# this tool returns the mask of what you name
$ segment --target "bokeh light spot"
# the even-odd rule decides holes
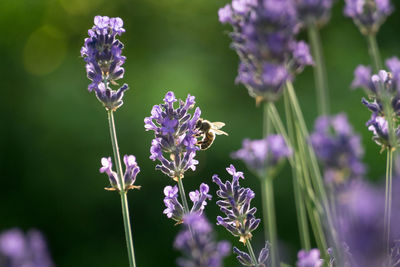
[[[44,25],[32,33],[25,45],[23,57],[25,69],[29,72],[36,75],[46,75],[57,69],[63,61],[66,55],[67,45],[65,35],[61,31],[54,27],[49,25]]]

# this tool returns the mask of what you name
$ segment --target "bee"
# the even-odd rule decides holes
[[[221,130],[220,129],[226,124],[222,122],[212,122],[200,118],[197,122],[196,124],[196,128],[198,132],[196,136],[197,137],[202,139],[196,143],[199,146],[201,150],[205,150],[209,148],[212,144],[216,137],[216,135],[228,135],[227,133]]]

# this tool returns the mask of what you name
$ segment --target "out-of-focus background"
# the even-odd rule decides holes
[[[229,47],[230,41],[226,33],[230,29],[218,23],[217,10],[228,2],[221,0],[133,0],[1,0],[0,5],[1,96],[0,167],[0,231],[14,227],[39,229],[46,235],[55,264],[60,267],[115,266],[127,266],[127,259],[119,198],[117,194],[103,190],[108,184],[107,176],[99,173],[100,157],[112,155],[105,110],[92,93],[88,93],[85,66],[79,52],[95,15],[119,16],[124,20],[126,32],[120,39],[125,45],[124,53],[127,57],[125,78],[121,81],[129,84],[131,89],[125,94],[124,105],[115,114],[121,153],[136,155],[141,171],[136,181],[143,189],[129,193],[135,247],[138,266],[173,266],[179,254],[171,246],[179,228],[163,214],[163,187],[175,182],[154,169],[155,163],[148,158],[152,132],[144,132],[143,118],[149,116],[152,105],[160,103],[167,90],[173,90],[178,97],[185,98],[188,93],[194,95],[204,117],[212,121],[224,121],[229,137],[219,137],[210,149],[198,154],[199,165],[195,172],[188,172],[184,181],[187,192],[196,189],[202,181],[211,185],[211,176],[216,173],[226,178],[225,167],[233,163],[247,175],[243,185],[251,187],[259,193],[258,180],[245,169],[244,165],[231,159],[229,154],[240,147],[243,137],[260,138],[262,129],[262,110],[256,106],[243,86],[235,85],[238,58]],[[368,178],[379,181],[384,173],[385,157],[371,140],[371,135],[364,126],[370,115],[369,111],[361,105],[362,91],[350,91],[349,86],[353,77],[353,70],[359,64],[370,64],[366,43],[351,20],[342,16],[343,1],[337,1],[334,7],[331,21],[321,32],[329,79],[332,113],[347,112],[350,121],[362,136],[366,152],[365,161],[369,166]],[[278,230],[285,261],[293,263],[299,244],[290,172],[287,165],[275,182]],[[383,26],[377,37],[383,58],[400,54],[400,5],[393,0],[396,10]],[[308,68],[297,78],[294,84],[310,129],[317,114],[312,69]],[[218,238],[230,240],[236,247],[242,245],[219,226],[215,226]],[[213,224],[218,213],[214,199],[207,207],[206,214]],[[263,232],[260,226],[254,237],[255,250],[259,251],[263,244]],[[258,193],[254,202],[261,217],[261,201]],[[226,262],[226,266],[239,266],[232,255]],[[211,191],[214,196],[216,187],[212,184]]]

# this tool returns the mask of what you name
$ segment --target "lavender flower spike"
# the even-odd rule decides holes
[[[163,213],[167,215],[168,218],[171,218],[179,223],[181,223],[183,219],[184,211],[182,204],[178,201],[178,188],[175,184],[175,186],[166,186],[164,189],[164,203],[166,207]],[[200,186],[199,190],[193,191],[188,194],[193,204],[192,208],[189,213],[201,215],[204,209],[207,204],[206,199],[210,200],[212,197],[209,193],[209,186],[203,182]]]
[[[303,250],[299,251],[298,256],[298,258],[297,267],[320,267],[323,265],[323,261],[320,257],[320,251],[317,249],[312,249],[309,251],[308,252]]]
[[[135,156],[131,155],[124,155],[124,162],[126,167],[124,175],[123,174],[124,180],[124,190],[136,189],[140,189],[140,186],[133,185],[136,181],[136,177],[140,170],[139,166],[137,165]],[[102,167],[100,169],[100,173],[105,173],[108,175],[111,187],[109,188],[105,188],[106,190],[113,191],[115,190],[120,191],[122,190],[118,177],[118,174],[112,170],[112,164],[111,157],[103,157],[101,160]]]
[[[344,14],[349,17],[353,19],[354,23],[358,26],[362,34],[366,35],[371,34],[373,35],[377,33],[381,25],[389,15],[393,12],[393,8],[389,0],[345,0],[346,6],[345,4]]]
[[[308,47],[305,43],[296,43],[295,36],[298,30],[298,23],[296,11],[294,6],[292,0],[283,0],[279,1],[271,0],[256,1],[232,0],[232,3],[225,6],[218,11],[220,23],[228,23],[232,25],[233,31],[230,35],[232,39],[232,47],[238,54],[240,61],[236,82],[245,85],[249,92],[250,96],[254,97],[257,103],[261,101],[274,101],[278,99],[282,92],[285,82],[293,79],[293,74],[302,70],[305,65],[313,64]]]
[[[161,163],[156,165],[156,169],[161,171],[175,180],[177,180],[184,177],[184,173],[189,169],[195,170],[198,161],[194,159],[197,151],[200,148],[196,145],[197,141],[195,136],[196,132],[196,123],[200,117],[201,111],[197,106],[193,115],[189,114],[189,110],[193,109],[195,103],[194,96],[188,95],[185,102],[181,100],[177,100],[173,92],[168,92],[165,96],[163,104],[153,106],[150,117],[144,119],[146,132],[150,130],[154,131],[155,138],[152,140],[152,144],[150,150],[151,155],[150,157],[153,161],[157,160]],[[178,108],[174,107],[175,102],[178,102]]]
[[[220,178],[216,175],[213,176],[213,180],[219,187],[217,194],[221,200],[216,201],[222,212],[227,216],[223,218],[220,216],[217,217],[217,224],[223,226],[233,235],[239,237],[240,242],[246,243],[252,236],[251,232],[257,228],[260,222],[260,219],[256,219],[254,215],[257,209],[255,207],[251,208],[250,205],[251,200],[255,197],[255,193],[249,188],[242,188],[239,183],[239,178],[245,179],[242,172],[237,172],[234,166],[230,165],[227,169],[227,172],[233,177],[232,182],[227,181],[223,184]]]
[[[94,90],[99,101],[102,102],[106,109],[114,111],[123,104],[122,100],[124,93],[129,87],[125,84],[116,91],[110,88],[109,84],[117,85],[116,81],[122,78],[124,74],[124,69],[122,66],[126,59],[122,54],[123,44],[115,36],[120,35],[126,31],[122,27],[124,22],[119,18],[110,18],[106,16],[96,16],[94,19],[94,26],[88,31],[89,37],[85,39],[84,45],[81,50],[81,55],[84,59],[86,63],[87,76],[92,82],[88,88],[90,92]]]
[[[244,266],[250,266],[255,267],[255,265],[253,263],[249,254],[244,252],[240,250],[236,247],[233,248],[234,253],[238,255],[236,258],[237,258],[240,263]],[[257,260],[258,264],[257,266],[262,267],[266,267],[266,262],[268,258],[269,255],[270,245],[267,241],[265,245],[265,246],[260,252],[259,256]]]
[[[232,158],[236,159],[240,159],[244,161],[249,169],[254,172],[260,177],[265,177],[265,172],[269,167],[273,168],[274,167],[285,158],[292,156],[292,151],[285,142],[284,138],[280,135],[270,135],[265,138],[260,140],[256,140],[244,139],[242,144],[242,148],[231,154]]]
[[[185,229],[178,234],[175,240],[174,245],[175,248],[181,250],[185,256],[178,259],[177,262],[178,266],[183,267],[219,267],[223,266],[223,259],[230,254],[231,246],[229,242],[225,241],[216,242],[215,240],[214,233],[210,224],[205,217],[196,213],[190,213],[184,217],[184,223]]]

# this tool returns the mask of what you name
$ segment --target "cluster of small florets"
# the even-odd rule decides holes
[[[381,25],[385,20],[393,11],[393,9],[390,3],[390,0],[345,0],[346,6],[345,4],[344,14],[349,17],[352,18],[354,22],[360,30],[362,34],[368,35],[369,34],[373,34],[373,35],[377,33]]]
[[[164,189],[164,203],[166,207],[163,213],[167,215],[167,217],[172,219],[179,223],[183,221],[184,213],[184,209],[182,205],[178,199],[178,188],[175,184],[175,186],[166,186]],[[199,190],[196,190],[189,193],[189,196],[193,204],[190,213],[195,214],[201,215],[204,209],[207,204],[206,200],[211,200],[212,196],[209,194],[209,186],[203,182],[200,186]]]
[[[374,133],[373,140],[384,148],[387,147],[394,147],[397,145],[400,134],[400,129],[396,124],[397,120],[396,117],[400,116],[400,61],[395,57],[386,61],[386,64],[390,72],[386,72],[385,70],[380,70],[378,74],[371,75],[371,67],[361,65],[357,67],[354,73],[355,77],[352,84],[352,88],[360,87],[364,88],[369,95],[370,101],[367,101],[364,97],[361,102],[373,113],[370,119],[367,123],[368,129]],[[395,139],[393,144],[389,142],[389,127],[388,119],[393,120]],[[391,107],[391,114],[385,114],[388,112],[384,110],[384,101],[389,102]]]
[[[123,159],[126,167],[125,172],[123,176],[123,185],[121,185],[120,181],[116,172],[112,170],[112,164],[111,157],[105,158],[104,156],[101,160],[102,167],[100,168],[100,172],[108,175],[111,187],[109,188],[104,188],[107,190],[113,190],[122,191],[136,188],[140,188],[140,186],[135,186],[134,183],[135,183],[137,174],[141,171],[136,161],[136,157],[132,155],[125,155]]]
[[[275,1],[271,0],[254,1],[250,0],[234,0],[229,4],[219,10],[219,19],[221,23],[227,23],[231,24],[234,30],[231,34],[232,41],[232,46],[236,51],[240,58],[238,74],[236,82],[241,83],[247,87],[249,94],[259,100],[276,100],[279,96],[286,81],[292,79],[292,72],[300,71],[305,65],[309,65],[313,63],[308,46],[303,42],[298,43],[295,39],[295,34],[298,29],[298,24],[295,7],[290,0]]]
[[[251,208],[251,200],[255,197],[255,193],[249,188],[244,188],[240,186],[239,181],[240,178],[244,179],[243,172],[237,172],[234,166],[230,165],[226,170],[233,177],[232,182],[226,181],[224,184],[217,175],[214,175],[212,179],[219,187],[217,194],[220,199],[217,203],[223,213],[227,216],[224,218],[220,216],[217,217],[217,224],[224,227],[233,235],[239,237],[241,242],[246,243],[252,236],[251,232],[257,228],[260,222],[260,219],[256,219],[254,215],[257,209],[255,207]]]
[[[24,266],[35,267],[53,267],[54,265],[50,257],[46,242],[42,234],[36,230],[29,230],[26,235],[19,229],[16,228],[0,233],[0,266],[9,267],[20,267]]]
[[[205,217],[195,213],[191,213],[184,216],[184,229],[177,235],[174,243],[174,247],[182,251],[185,256],[178,259],[177,262],[178,266],[183,267],[200,267],[204,266],[211,267],[219,267],[223,266],[223,259],[230,254],[231,246],[230,242],[224,241],[216,242],[211,224],[207,220]]]
[[[255,173],[260,177],[264,177],[267,169],[273,168],[280,162],[285,158],[292,156],[292,151],[287,145],[284,139],[281,135],[270,135],[263,139],[257,140],[244,139],[242,144],[242,148],[236,152],[232,153],[232,158],[237,159],[243,160],[249,169]]]
[[[122,99],[125,92],[129,87],[125,84],[116,91],[110,88],[110,84],[117,85],[116,81],[122,78],[124,74],[124,69],[122,66],[126,59],[122,54],[123,44],[115,37],[125,32],[122,19],[118,18],[110,18],[106,16],[96,16],[94,19],[94,26],[88,31],[89,37],[85,39],[85,43],[81,50],[81,55],[86,62],[86,69],[88,78],[92,81],[88,88],[90,92],[94,90],[99,101],[103,103],[107,110],[115,110],[120,107],[123,103]]]
[[[317,119],[314,126],[314,131],[310,136],[310,142],[314,149],[318,158],[322,163],[324,167],[324,177],[327,184],[335,186],[344,184],[350,180],[360,178],[365,174],[365,165],[360,161],[364,153],[362,146],[360,136],[354,133],[352,126],[349,123],[345,114],[340,114],[335,116],[322,116]]]
[[[200,117],[201,111],[197,106],[193,115],[189,114],[189,110],[193,109],[195,103],[194,96],[188,95],[185,102],[181,100],[177,100],[173,92],[168,92],[165,96],[164,103],[153,107],[150,117],[146,117],[144,121],[146,131],[150,130],[154,131],[155,137],[152,141],[150,152],[151,152],[150,159],[159,161],[161,163],[156,166],[156,169],[161,171],[176,180],[183,178],[185,172],[189,169],[195,170],[198,161],[194,159],[198,149],[196,136],[196,124]],[[173,104],[178,101],[179,106],[176,109]]]

